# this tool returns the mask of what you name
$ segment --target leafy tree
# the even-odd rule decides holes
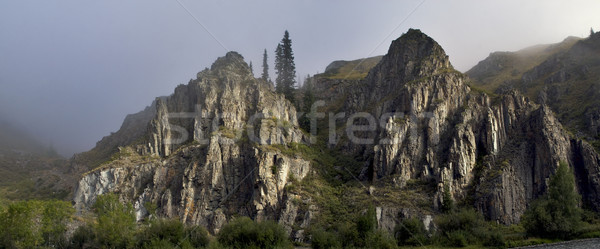
[[[134,214],[134,210],[131,203],[123,204],[119,201],[119,197],[113,193],[98,196],[98,198],[93,206],[94,211],[97,215],[97,224],[95,225],[95,229],[98,243],[106,247],[113,248],[125,248],[131,243],[136,227],[136,220]]]
[[[550,178],[548,190],[546,195],[533,202],[526,212],[522,215],[522,223],[528,234],[538,236],[553,238],[569,238],[573,236],[581,221],[581,210],[578,205],[580,198],[579,194],[575,190],[575,182],[573,173],[571,172],[566,163],[561,162],[555,174]]]
[[[41,230],[42,235],[45,241],[45,245],[49,247],[60,245],[65,245],[67,240],[65,234],[70,217],[74,214],[74,210],[69,202],[54,200],[45,201],[41,221],[42,225]]]
[[[267,60],[267,51],[268,50],[264,49],[263,57],[263,61],[262,68],[263,69],[261,77],[265,82],[269,82],[270,81],[269,76],[268,68],[269,68]]]
[[[71,216],[74,211],[68,202],[51,200],[52,201],[24,201],[11,203],[4,211],[0,212],[0,248],[30,248],[43,246],[52,247],[59,247],[64,246],[66,240],[64,236],[66,229],[66,225]]]
[[[296,79],[296,73],[294,59],[294,55],[291,47],[292,43],[287,30],[286,30],[283,38],[276,48],[275,68],[277,76],[276,81],[276,88],[277,92],[284,94],[288,100],[294,102],[294,94]]]

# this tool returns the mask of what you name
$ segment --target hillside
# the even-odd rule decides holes
[[[56,198],[63,199],[67,198],[69,193],[72,189],[75,176],[70,176],[66,177],[67,160],[58,155],[51,147],[45,146],[20,129],[6,121],[0,119],[0,176],[0,199],[18,200]],[[67,178],[71,179],[71,181],[63,181]]]
[[[228,52],[187,84],[178,86],[170,96],[157,99],[134,126],[122,125],[123,131],[136,127],[137,135],[119,131],[102,140],[119,142],[97,144],[117,152],[98,165],[94,160],[81,160],[82,168],[94,168],[81,176],[73,197],[78,212],[88,212],[99,195],[111,192],[132,203],[138,220],[149,216],[148,203],[155,205],[158,216],[178,219],[188,224],[200,224],[213,233],[237,216],[247,216],[255,220],[275,220],[284,227],[294,241],[307,242],[311,233],[319,229],[334,230],[354,222],[372,206],[376,212],[377,227],[390,234],[403,220],[416,219],[432,229],[434,218],[443,214],[443,207],[452,202],[476,209],[489,220],[505,224],[517,224],[528,205],[548,191],[547,180],[556,170],[560,162],[564,162],[576,172],[578,190],[589,209],[600,210],[600,182],[597,178],[600,158],[590,145],[567,132],[549,108],[535,103],[515,90],[491,95],[469,87],[469,78],[454,69],[442,47],[430,37],[417,30],[411,29],[391,44],[387,53],[363,77],[352,79],[316,75],[305,89],[313,89],[315,99],[303,101],[302,109],[309,110],[319,100],[313,122],[305,117],[267,82],[254,78],[242,56],[235,52]],[[333,63],[329,71],[345,71],[353,63]]]
[[[318,76],[321,77],[331,79],[347,79],[351,80],[362,79],[366,77],[371,68],[372,68],[380,61],[383,56],[376,56],[372,57],[349,61],[345,61],[341,60],[332,62],[326,67],[325,72]]]
[[[591,142],[595,145],[596,149],[600,149],[600,144],[598,140],[600,132],[600,93],[597,89],[600,76],[600,34],[596,33],[585,39],[568,38],[561,43],[550,46],[545,49],[534,49],[526,54],[521,51],[512,53],[499,53],[514,59],[502,60],[498,53],[494,53],[466,73],[474,80],[473,85],[489,91],[516,89],[522,92],[528,97],[538,103],[550,106],[570,132]],[[517,61],[516,57],[526,57],[531,59]],[[498,65],[497,69],[489,65]]]

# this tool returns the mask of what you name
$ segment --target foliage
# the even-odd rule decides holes
[[[288,100],[294,102],[294,94],[296,79],[296,73],[294,60],[294,56],[291,45],[292,45],[292,41],[289,37],[289,32],[286,30],[283,38],[276,48],[275,66],[275,70],[277,75],[276,82],[276,89],[278,93],[283,93]]]
[[[151,222],[150,224],[139,231],[136,237],[136,243],[138,248],[175,248],[180,247],[203,248],[209,245],[209,236],[207,231],[202,227],[195,226],[193,227],[185,227],[182,221],[170,219],[159,219]]]
[[[96,236],[94,228],[92,225],[86,225],[88,224],[80,226],[74,231],[74,232],[71,238],[71,240],[68,248],[74,248],[72,249],[83,248],[92,248],[96,247]]]
[[[482,244],[487,246],[504,247],[505,243],[504,238],[499,234],[497,230],[484,221],[483,216],[475,210],[470,208],[460,208],[462,209],[455,210],[447,214],[443,214],[436,217],[436,223],[438,227],[438,231],[436,236],[439,243],[443,245],[450,246],[463,247],[472,244]]]
[[[66,229],[66,225],[74,211],[68,202],[53,200],[47,201],[22,201],[9,204],[5,209],[0,210],[0,248],[28,248],[44,246],[51,247],[55,247],[64,246],[66,240],[64,236]]]
[[[400,224],[395,227],[394,232],[395,237],[399,245],[408,245],[417,246],[423,244],[427,244],[428,237],[427,236],[427,232],[424,225],[422,221],[416,218],[404,219]]]
[[[442,202],[441,211],[445,213],[447,213],[451,212],[454,208],[454,201],[448,185],[446,184],[444,184],[442,196]]]
[[[522,224],[530,235],[552,238],[559,238],[566,239],[574,236],[577,228],[581,225],[581,210],[578,206],[580,197],[575,190],[575,182],[573,174],[568,167],[566,163],[561,162],[556,172],[550,179],[548,193],[544,196],[533,202],[522,217]]]
[[[326,231],[321,228],[317,229],[315,229],[311,234],[311,247],[315,249],[336,248],[341,248],[341,243],[335,233],[330,232]]]
[[[267,51],[268,50],[264,49],[263,58],[262,69],[263,69],[261,77],[265,82],[269,82],[269,74],[268,70],[269,68],[267,60],[268,59],[267,55]]]
[[[288,238],[284,229],[278,224],[272,221],[256,222],[247,217],[238,217],[222,227],[218,235],[218,242],[223,245],[229,248],[291,248],[292,246]]]
[[[132,240],[136,227],[136,221],[133,208],[130,203],[122,204],[119,200],[118,194],[110,193],[98,197],[94,205],[93,204],[94,211],[97,215],[97,223],[95,226],[96,237],[99,244],[106,247],[113,248],[124,248],[134,241]]]

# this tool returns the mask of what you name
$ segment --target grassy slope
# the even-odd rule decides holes
[[[490,56],[465,73],[473,79],[474,85],[488,91],[493,92],[499,87],[507,82],[520,80],[523,74],[543,62],[551,56],[558,53],[566,51],[572,47],[580,38],[570,37],[559,43],[547,45],[537,45],[514,52],[497,52],[490,54]],[[493,71],[483,67],[487,63],[493,64]]]
[[[366,77],[371,68],[372,68],[380,61],[383,56],[377,56],[373,57],[367,58],[350,61],[337,61],[330,64],[324,73],[319,75],[321,77],[331,79],[348,79],[352,80],[357,79],[362,79]]]

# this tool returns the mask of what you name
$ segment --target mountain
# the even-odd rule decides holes
[[[499,66],[508,69],[501,71],[496,70],[488,66],[498,60],[494,53],[466,73],[475,80],[473,84],[490,91],[510,89],[517,89],[526,96],[540,104],[547,105],[556,113],[559,119],[571,133],[594,144],[596,149],[600,149],[599,133],[600,129],[600,93],[597,88],[600,75],[600,34],[596,33],[585,39],[568,38],[561,43],[549,46],[545,49],[532,51],[526,55],[521,51],[512,53],[506,52],[506,56],[527,56],[531,58],[526,68],[514,60],[507,60],[502,63],[498,63]],[[506,77],[506,72],[509,68],[522,68],[513,72],[511,77]]]
[[[67,160],[58,155],[51,147],[43,145],[26,132],[23,131],[13,124],[5,120],[0,120],[0,176],[0,199],[19,200],[37,198],[57,198],[62,199],[67,198],[68,194],[72,189],[77,176],[68,176],[67,167],[65,167]],[[63,181],[67,178],[71,179],[71,181]]]
[[[81,154],[81,168],[96,167],[82,175],[74,195],[75,205],[79,212],[88,211],[98,195],[113,192],[134,203],[137,219],[148,216],[147,203],[154,203],[159,215],[205,226],[213,233],[234,216],[244,215],[257,220],[275,220],[286,227],[289,234],[297,241],[305,241],[307,230],[352,222],[370,206],[375,206],[378,227],[391,232],[402,219],[413,217],[423,220],[428,230],[447,198],[476,208],[488,218],[506,224],[517,223],[530,202],[546,192],[548,179],[563,161],[575,170],[578,190],[589,207],[600,211],[600,158],[591,145],[566,131],[549,107],[535,103],[514,89],[490,95],[469,85],[470,79],[453,68],[443,48],[430,37],[415,29],[411,29],[391,44],[387,53],[362,77],[331,77],[327,72],[344,68],[354,63],[333,63],[325,73],[311,78],[302,90],[313,94],[314,98],[305,98],[298,106],[303,110],[315,110],[309,115],[298,112],[293,104],[274,91],[272,85],[254,77],[240,54],[231,51],[187,84],[178,86],[170,96],[157,99],[133,127],[124,123],[121,130],[103,139],[94,150],[117,152],[100,160],[85,160],[89,155]],[[136,133],[125,132],[135,126]]]

